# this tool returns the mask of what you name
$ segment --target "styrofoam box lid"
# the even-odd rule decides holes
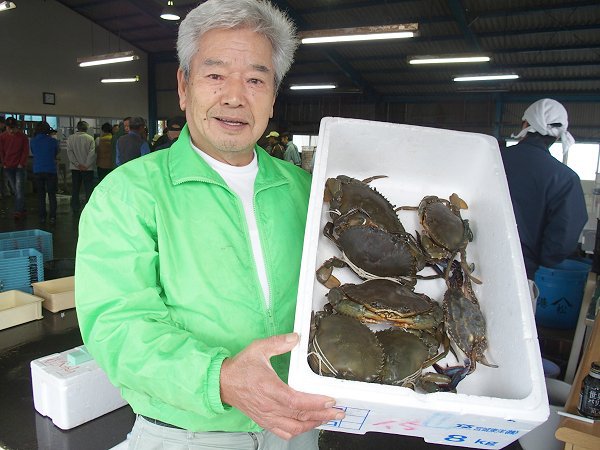
[[[70,365],[67,359],[67,355],[78,348],[39,358],[31,362],[31,367],[38,370],[55,379],[58,383],[67,385],[78,380],[77,379],[90,373],[101,370],[94,360],[90,360],[77,365]]]
[[[321,120],[305,236],[294,330],[302,336],[299,345],[292,351],[289,383],[294,389],[346,399],[356,400],[356,404],[377,404],[400,411],[406,409],[454,412],[460,414],[475,413],[483,417],[496,417],[529,423],[531,428],[547,419],[549,411],[536,329],[515,220],[501,157],[496,139],[487,135],[388,123],[328,117]],[[340,252],[322,233],[323,226],[329,220],[328,205],[322,201],[326,179],[343,174],[362,180],[378,174],[388,176],[370,183],[396,206],[416,206],[426,194],[446,198],[456,192],[470,207],[460,213],[470,224],[475,239],[467,246],[467,261],[475,264],[474,275],[484,282],[473,286],[487,323],[488,360],[500,366],[494,369],[478,363],[476,370],[459,384],[457,393],[421,394],[406,388],[336,379],[315,374],[306,362],[311,312],[323,309],[327,289],[315,281],[315,271],[328,258]],[[440,302],[446,289],[443,280],[419,280],[415,291],[425,293]],[[420,228],[416,211],[399,211],[400,219],[409,233]],[[341,281],[357,283],[362,281],[347,269],[337,269],[334,273]],[[441,364],[457,365],[456,359],[450,354]]]

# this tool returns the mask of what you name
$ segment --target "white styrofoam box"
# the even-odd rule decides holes
[[[548,419],[549,412],[540,353],[528,286],[511,202],[497,141],[486,135],[405,125],[340,118],[325,118],[321,121],[306,229],[294,330],[301,336],[299,345],[292,351],[288,385],[297,390],[334,397],[339,407],[346,411],[346,419],[322,426],[325,430],[358,433],[372,431],[424,437],[427,442],[475,448],[503,448]],[[326,179],[342,174],[361,179],[376,175],[389,176],[370,183],[396,206],[416,206],[426,194],[447,198],[455,191],[470,207],[460,213],[469,221],[475,238],[467,247],[467,262],[476,264],[474,275],[484,282],[473,286],[487,322],[488,360],[499,367],[494,369],[478,363],[476,370],[458,385],[458,393],[443,392],[424,394],[406,388],[338,379],[314,374],[307,362],[311,312],[321,310],[326,302],[326,288],[315,280],[315,271],[328,258],[341,253],[321,232],[329,217],[323,195]],[[415,289],[440,302],[445,291],[444,280],[419,280]],[[404,210],[398,213],[408,232],[419,229],[417,212]],[[361,282],[350,270],[346,268],[333,272],[343,282]],[[451,354],[440,362],[442,366],[459,364]]]
[[[32,285],[34,294],[44,298],[43,308],[53,312],[57,312],[76,307],[75,306],[74,293],[74,276],[71,276],[34,283]]]
[[[41,309],[42,298],[17,290],[11,290],[0,293],[0,331],[11,327],[42,318]]]
[[[31,362],[31,374],[35,409],[42,415],[50,417],[55,425],[64,430],[70,429],[96,418],[127,404],[122,398],[118,389],[110,383],[105,373],[92,358],[77,365],[69,363],[69,354],[79,355],[86,350],[81,346],[70,350],[42,357]]]

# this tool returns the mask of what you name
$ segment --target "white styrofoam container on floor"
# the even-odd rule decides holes
[[[292,351],[288,385],[297,390],[334,397],[339,407],[346,411],[346,419],[322,426],[324,430],[360,433],[371,431],[423,437],[427,442],[474,448],[503,448],[548,419],[549,409],[535,324],[512,206],[497,141],[486,135],[406,125],[338,118],[324,118],[321,122],[307,220],[295,322],[295,330],[301,337],[299,345]],[[307,362],[311,312],[321,310],[326,302],[326,288],[316,282],[315,271],[329,256],[340,256],[339,250],[322,233],[323,226],[329,220],[328,205],[322,201],[326,179],[342,174],[361,179],[377,175],[389,176],[370,183],[396,206],[417,205],[426,194],[446,198],[456,192],[470,207],[460,213],[469,221],[475,238],[467,247],[467,262],[476,264],[474,274],[484,282],[473,286],[487,322],[488,351],[485,356],[499,368],[491,368],[478,364],[476,370],[459,384],[457,393],[444,392],[424,394],[406,388],[338,379],[318,375],[312,371]],[[446,288],[443,280],[420,280],[415,289],[440,302]],[[399,212],[400,219],[409,233],[419,229],[417,212],[404,210]],[[344,282],[361,282],[349,269],[338,269],[333,273]],[[440,362],[442,366],[459,364],[451,354]]]
[[[77,364],[70,362],[70,354],[80,356],[85,350],[83,345],[70,350],[42,357],[31,362],[31,374],[35,409],[42,415],[50,417],[55,425],[64,430],[71,429],[123,406],[127,403],[122,398],[118,389],[110,383],[105,373],[92,358]]]
[[[43,308],[53,312],[57,312],[76,307],[75,306],[74,293],[74,276],[69,276],[40,282],[32,283],[33,290],[34,294],[44,298]]]

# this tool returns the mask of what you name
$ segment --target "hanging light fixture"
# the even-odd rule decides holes
[[[434,56],[429,55],[425,56],[411,56],[407,58],[410,65],[431,64],[444,64],[467,63],[474,63],[489,62],[491,58],[486,55],[442,55]]]
[[[10,1],[1,1],[0,4],[0,11],[3,11],[12,9],[16,8],[16,4],[14,2]]]
[[[483,74],[481,75],[470,75],[457,77],[453,78],[453,81],[458,82],[483,81],[508,80],[518,79],[520,75],[514,74]]]
[[[374,26],[320,30],[307,31],[299,33],[302,44],[312,44],[342,42],[361,41],[390,39],[407,38],[413,37],[417,34],[418,28],[418,23]]]
[[[77,61],[80,67],[86,67],[105,64],[109,64],[122,62],[131,61],[139,59],[139,56],[132,51],[126,51],[122,52],[119,52],[88,57],[78,58]]]
[[[141,78],[137,75],[133,77],[113,78],[104,78],[100,79],[101,83],[124,83],[139,82]]]
[[[162,19],[171,21],[175,21],[180,20],[180,16],[177,11],[172,0],[168,0],[167,5],[163,10],[160,16]]]
[[[329,83],[331,84],[324,84],[302,85],[291,85],[290,88],[292,90],[314,90],[329,89],[333,89],[337,88],[335,84]]]

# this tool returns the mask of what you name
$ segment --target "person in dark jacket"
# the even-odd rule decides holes
[[[131,160],[151,152],[148,143],[145,139],[145,133],[146,121],[141,117],[131,117],[129,121],[129,132],[118,139],[116,147],[116,165],[119,166]]]
[[[568,131],[568,115],[563,105],[553,99],[542,99],[530,105],[524,113],[522,130],[514,138],[520,139],[519,144],[507,148],[501,152],[518,229],[527,276],[531,285],[539,265],[553,267],[572,255],[576,248],[581,232],[588,218],[585,201],[580,179],[574,171],[551,155],[549,147],[560,138],[563,146],[563,154],[567,153],[574,140]]]
[[[58,141],[50,136],[51,126],[45,121],[41,121],[36,124],[35,131],[35,135],[30,143],[31,152],[33,156],[33,172],[35,179],[38,198],[38,212],[41,225],[45,223],[47,214],[46,207],[46,193],[48,197],[49,209],[49,217],[50,223],[54,223],[56,219],[57,203],[56,193],[58,180],[57,175],[57,158],[60,150]]]

